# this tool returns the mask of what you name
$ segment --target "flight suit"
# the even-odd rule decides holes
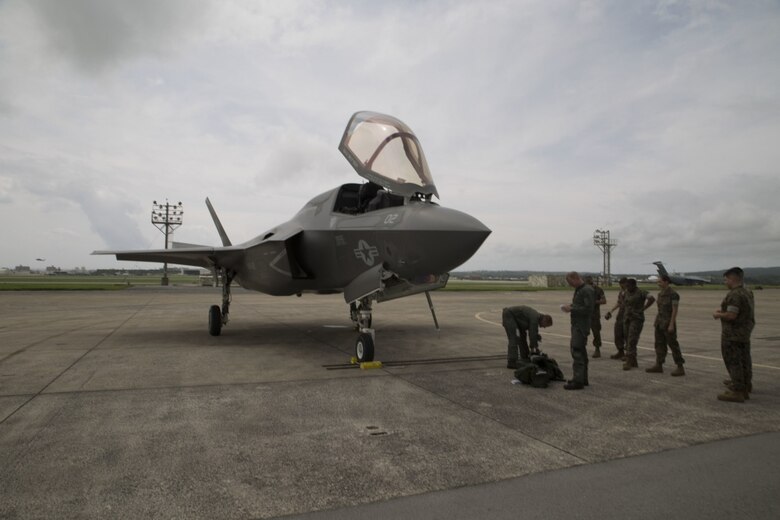
[[[594,303],[594,308],[591,318],[591,322],[590,327],[593,334],[593,346],[598,350],[602,346],[601,333],[601,321],[600,310],[601,304],[597,303]],[[606,295],[601,287],[595,286],[594,288],[594,302],[599,301]]]
[[[588,384],[588,366],[587,345],[595,299],[594,289],[589,285],[583,284],[575,289],[572,301],[570,314],[571,326],[571,333],[570,348],[573,361],[573,381],[583,384]]]
[[[722,329],[721,342],[723,359],[731,379],[731,388],[736,392],[745,392],[749,385],[752,385],[752,361],[750,351],[750,337],[755,324],[754,309],[754,300],[752,292],[742,285],[729,291],[721,304],[721,311],[737,313],[737,317],[734,321],[721,320]]]
[[[678,365],[683,365],[685,361],[682,355],[677,336],[677,331],[676,327],[671,333],[668,329],[671,322],[674,307],[678,306],[680,297],[678,293],[669,286],[658,293],[657,302],[657,307],[658,311],[654,322],[656,363],[660,366],[664,364],[668,350],[671,350],[674,362]]]
[[[523,306],[515,306],[502,309],[502,322],[508,338],[508,345],[507,358],[508,362],[516,362],[518,358],[518,348],[521,359],[530,359],[529,344],[530,341],[530,350],[538,351],[538,343],[539,313],[531,307]]]
[[[626,364],[633,366],[637,366],[637,346],[645,320],[644,307],[648,294],[646,290],[636,289],[634,292],[626,291],[624,302],[624,333],[626,341]]]

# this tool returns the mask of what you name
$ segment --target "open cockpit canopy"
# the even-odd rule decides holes
[[[339,149],[359,175],[399,195],[409,197],[419,194],[426,196],[433,195],[439,197],[420,143],[409,127],[394,117],[374,112],[362,111],[354,114],[348,124],[341,141]]]

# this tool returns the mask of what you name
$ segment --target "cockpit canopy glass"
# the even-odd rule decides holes
[[[417,138],[408,126],[392,116],[371,112],[358,112],[352,116],[338,148],[358,173],[363,177],[378,184],[399,195],[410,196],[417,194],[438,196],[423,151]]]

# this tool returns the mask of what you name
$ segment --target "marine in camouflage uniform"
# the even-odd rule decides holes
[[[683,364],[685,363],[677,338],[677,328],[676,321],[680,298],[678,293],[670,286],[671,278],[667,275],[661,275],[658,284],[661,289],[656,300],[658,310],[654,324],[656,363],[645,371],[651,373],[662,373],[668,350],[672,352],[673,359],[677,367],[670,375],[675,376],[681,376],[685,375]]]
[[[587,339],[590,331],[591,318],[594,306],[595,296],[593,288],[585,283],[577,272],[571,272],[566,275],[566,279],[570,286],[575,288],[571,305],[562,305],[562,310],[570,313],[571,325],[571,333],[570,348],[573,361],[573,379],[565,384],[563,389],[572,390],[582,389],[589,384],[588,375]]]
[[[508,339],[507,362],[507,368],[517,368],[518,350],[521,359],[530,360],[530,351],[538,352],[539,327],[547,327],[552,325],[552,318],[548,315],[540,313],[528,306],[515,306],[502,309],[502,321]]]
[[[638,288],[635,279],[632,278],[627,280],[624,302],[624,333],[626,340],[626,353],[623,366],[623,370],[628,370],[638,367],[637,358],[637,346],[644,324],[645,317],[643,312],[655,302],[655,298],[644,290]]]
[[[614,328],[614,343],[617,349],[616,353],[610,356],[611,359],[624,360],[625,354],[624,316],[624,303],[626,291],[626,283],[628,279],[623,276],[619,281],[620,290],[618,294],[616,305],[611,310],[606,313],[605,320],[610,320],[616,309],[618,312],[615,319]]]
[[[592,276],[587,276],[584,280],[586,284],[592,287],[594,291],[594,308],[591,317],[591,321],[590,328],[593,334],[593,345],[595,348],[592,358],[601,358],[600,349],[602,345],[601,336],[601,324],[600,307],[602,304],[606,304],[605,294],[602,288],[594,284]]]
[[[752,390],[752,361],[750,351],[750,337],[755,324],[753,292],[743,286],[743,280],[744,274],[741,268],[734,267],[724,273],[724,281],[729,290],[720,307],[712,316],[716,319],[720,319],[722,328],[721,345],[723,359],[730,376],[729,388],[724,393],[717,395],[719,400],[735,402],[742,402],[749,398],[749,394]]]

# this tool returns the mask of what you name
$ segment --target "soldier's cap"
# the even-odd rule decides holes
[[[593,281],[593,277],[589,275],[584,277],[584,281],[587,283],[592,283]]]
[[[636,286],[637,284],[637,280],[634,278],[628,278],[626,282],[629,285]]]
[[[740,267],[736,267],[736,266],[729,269],[723,273],[724,277],[733,275],[736,276],[741,279],[744,277],[744,272]]]
[[[628,280],[628,278],[626,277],[621,277],[619,280],[619,284],[625,284]]]

